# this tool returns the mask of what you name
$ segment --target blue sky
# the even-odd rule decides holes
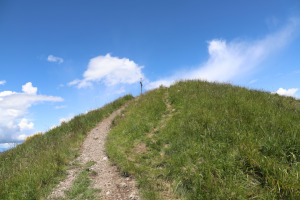
[[[9,148],[14,143],[22,142],[26,137],[40,131],[44,132],[77,114],[99,107],[127,93],[139,95],[139,79],[143,76],[145,88],[149,90],[163,84],[167,86],[180,79],[200,79],[212,81],[228,82],[233,84],[299,98],[300,78],[300,4],[298,0],[232,1],[213,0],[209,1],[113,1],[80,1],[76,0],[68,1],[55,0],[49,1],[0,0],[0,148]]]

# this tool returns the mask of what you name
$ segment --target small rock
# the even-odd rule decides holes
[[[127,184],[123,182],[118,185],[120,188],[126,188],[127,186]]]
[[[107,190],[106,195],[109,195],[110,193],[110,191],[108,191]]]
[[[94,168],[88,168],[88,171],[94,171]]]
[[[95,140],[96,140],[100,139],[97,137],[92,138]]]
[[[140,198],[133,192],[134,193],[130,194],[129,199],[134,200],[138,200]]]
[[[104,158],[103,156],[103,160],[105,160],[105,161],[109,159],[105,156]]]
[[[172,109],[172,113],[173,112],[177,109]]]

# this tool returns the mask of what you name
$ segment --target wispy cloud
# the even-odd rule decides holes
[[[25,118],[25,115],[30,107],[34,104],[47,101],[52,102],[59,102],[64,100],[60,97],[40,95],[37,95],[37,87],[33,87],[31,81],[22,86],[22,92],[4,91],[0,92],[0,143],[6,143],[19,142],[23,140],[31,132],[29,131],[34,129],[34,123]]]
[[[76,79],[68,83],[69,86],[76,85],[77,88],[82,88],[87,87],[92,85],[96,82],[103,82],[107,86],[113,86],[119,84],[132,84],[138,82],[144,76],[141,70],[144,66],[140,66],[133,61],[127,58],[123,58],[113,57],[109,54],[104,55],[106,56],[99,56],[91,59],[88,65],[86,70],[83,75],[83,80]]]
[[[6,81],[5,80],[1,80],[0,83],[0,85],[2,85],[6,84]]]
[[[118,89],[113,93],[116,94],[122,94],[126,92],[125,88],[124,87],[120,87],[122,88]]]
[[[55,109],[60,109],[67,108],[67,106],[66,105],[62,105],[60,106],[55,106]]]
[[[200,79],[210,81],[217,81],[222,82],[231,81],[250,72],[254,69],[259,66],[260,63],[273,53],[287,45],[292,39],[296,29],[299,23],[299,19],[290,19],[286,26],[274,33],[266,36],[262,40],[248,41],[235,40],[230,42],[220,39],[214,39],[208,42],[208,47],[209,59],[204,63],[189,71],[184,71],[157,81],[151,82],[146,86],[147,89],[151,89],[157,87],[161,84],[168,86],[178,79]]]
[[[275,92],[272,93],[277,93],[279,95],[284,96],[288,96],[295,97],[295,94],[298,90],[298,88],[295,88],[287,89],[280,88]]]
[[[248,85],[249,84],[250,85],[258,81],[258,79],[256,79],[249,81]]]
[[[47,58],[47,61],[52,62],[54,62],[60,64],[64,62],[63,58],[54,56],[53,55],[49,55]]]

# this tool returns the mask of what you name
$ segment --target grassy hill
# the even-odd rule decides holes
[[[136,177],[144,199],[300,199],[300,185],[299,181],[300,163],[300,101],[290,97],[283,97],[265,92],[251,90],[226,84],[218,84],[199,81],[178,82],[169,88],[160,88],[149,92],[130,104],[121,116],[117,117],[113,122],[114,126],[110,133],[106,147],[109,156],[120,168],[124,176],[132,175]]]
[[[161,88],[151,91],[131,102],[121,115],[115,118],[113,122],[113,128],[109,134],[106,149],[110,158],[120,169],[123,176],[134,175],[137,180],[143,199],[296,199],[300,199],[300,185],[299,180],[300,164],[300,101],[290,97],[283,97],[265,92],[251,90],[226,84],[220,84],[197,81],[178,82],[169,88]],[[100,109],[92,111],[84,115],[80,115],[45,134],[37,134],[15,148],[5,152],[0,157],[0,199],[42,199],[47,196],[53,187],[66,176],[66,169],[69,163],[79,155],[79,148],[89,131],[104,118],[133,98],[127,95]]]
[[[62,125],[49,131],[44,134],[38,134],[30,138],[20,145],[13,149],[4,152],[0,157],[0,199],[9,200],[20,200],[26,199],[31,200],[38,199],[42,199],[47,196],[53,187],[62,179],[66,176],[66,168],[70,162],[76,158],[79,154],[79,149],[88,132],[94,127],[103,119],[109,116],[112,112],[116,110],[133,98],[131,95],[127,95],[99,109],[75,117],[67,123],[62,123]]]

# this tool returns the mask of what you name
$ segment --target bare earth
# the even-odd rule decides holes
[[[97,173],[91,180],[93,188],[101,189],[101,194],[103,200],[135,200],[140,199],[138,195],[135,180],[131,177],[122,177],[119,172],[116,166],[113,166],[109,161],[105,151],[105,145],[106,137],[110,129],[112,119],[119,114],[125,108],[123,107],[113,113],[107,118],[105,119],[96,127],[89,133],[81,148],[81,154],[78,158],[79,164],[84,164],[90,161],[95,161],[96,163],[90,168]],[[76,177],[79,171],[79,168],[68,171],[68,177],[63,181],[56,187],[48,198],[49,199],[54,199],[64,197],[64,192],[71,188],[72,184]]]

